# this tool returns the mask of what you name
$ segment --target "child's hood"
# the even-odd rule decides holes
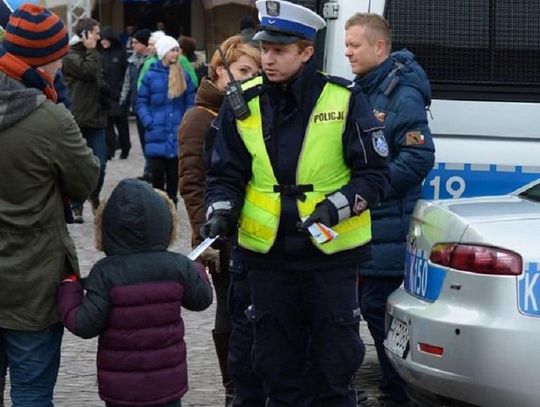
[[[139,252],[157,251],[166,250],[170,243],[173,224],[172,215],[166,202],[148,183],[134,179],[127,179],[120,182],[111,195],[105,206],[102,221],[102,243],[104,252],[108,255],[118,255]]]

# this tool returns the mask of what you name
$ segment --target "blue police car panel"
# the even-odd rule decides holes
[[[421,404],[448,405],[457,400],[474,406],[506,407],[511,406],[530,407],[540,405],[540,391],[537,375],[540,362],[540,185],[540,179],[509,195],[434,201],[420,200],[416,206],[410,226],[404,284],[389,297],[386,312],[387,333],[385,341],[386,352],[395,368],[407,383],[412,398]]]

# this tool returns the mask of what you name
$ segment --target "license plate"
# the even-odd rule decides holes
[[[385,347],[392,352],[400,357],[405,358],[408,350],[409,338],[408,332],[408,328],[407,324],[395,318],[393,318],[384,343]]]

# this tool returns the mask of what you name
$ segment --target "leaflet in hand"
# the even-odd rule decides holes
[[[186,256],[193,261],[199,257],[204,251],[212,245],[212,243],[220,237],[218,236],[211,238],[207,238],[202,242]]]
[[[334,239],[338,236],[338,233],[333,230],[325,225],[321,223],[316,222],[309,226],[308,230],[314,239],[320,244],[326,243]]]

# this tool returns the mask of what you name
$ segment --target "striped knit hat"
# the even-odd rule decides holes
[[[24,3],[10,15],[5,31],[2,46],[5,50],[31,66],[40,66],[58,60],[67,54],[68,50],[68,34],[64,24],[60,18],[52,12],[36,4]]]

